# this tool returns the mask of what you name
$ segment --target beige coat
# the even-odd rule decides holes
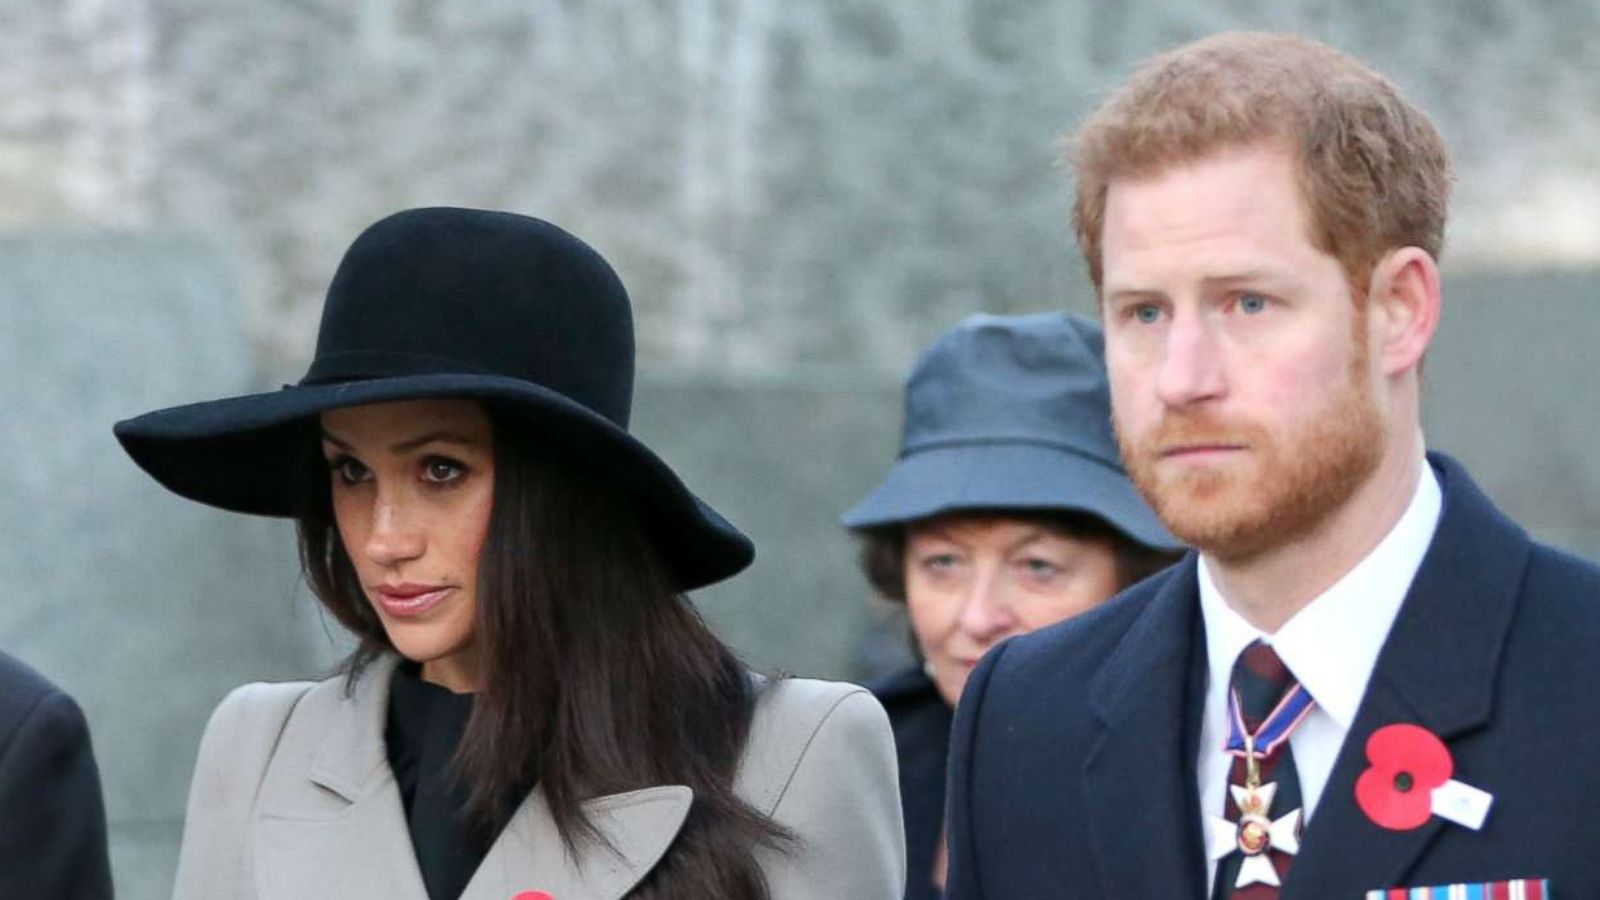
[[[235,689],[219,706],[206,729],[192,783],[174,900],[319,900],[426,900],[394,777],[387,763],[383,736],[393,658],[374,664],[346,698],[341,677],[320,683],[254,684]],[[763,851],[758,855],[775,900],[830,898],[898,900],[903,894],[905,856],[892,737],[885,714],[872,695],[852,685],[794,678],[774,686],[760,700],[736,785],[740,796],[799,836],[799,845],[785,854]],[[535,790],[516,812],[463,893],[463,900],[510,900],[524,891],[544,891],[556,900],[618,900],[660,860],[684,821],[694,796],[688,786],[663,785],[590,800],[590,814],[618,853],[593,845],[571,859],[565,854],[540,790]]]

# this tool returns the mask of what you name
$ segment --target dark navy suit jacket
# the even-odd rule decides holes
[[[101,900],[112,897],[106,838],[106,825],[98,774],[84,717],[75,702],[37,673],[11,657],[0,652],[0,898],[22,900]]]
[[[1438,529],[1377,661],[1369,686],[1282,892],[1284,900],[1363,897],[1368,889],[1548,877],[1554,898],[1600,897],[1600,567],[1536,543],[1493,507],[1456,462],[1430,454],[1445,495]],[[952,735],[949,900],[1021,900],[1073,898],[1201,900],[1207,892],[1196,784],[1196,744],[1203,704],[1205,654],[1194,556],[1082,617],[1006,642],[987,655],[965,687]],[[1353,796],[1369,735],[1384,725],[1418,723],[1444,740],[1455,762],[1455,778],[1495,795],[1484,829],[1476,832],[1435,817],[1413,831],[1388,831],[1367,820]]]

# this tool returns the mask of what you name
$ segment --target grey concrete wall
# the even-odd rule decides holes
[[[543,214],[593,240],[617,262],[638,297],[645,358],[679,366],[774,373],[794,364],[880,365],[898,372],[939,329],[973,308],[1030,309],[1082,298],[1077,263],[1061,238],[1068,204],[1055,163],[1057,136],[1138,59],[1185,39],[1230,26],[1293,30],[1328,39],[1372,61],[1434,114],[1460,162],[1461,178],[1451,236],[1454,255],[1481,267],[1600,263],[1600,92],[1600,6],[1590,0],[1347,0],[1204,0],[1137,4],[1072,0],[659,0],[556,0],[220,2],[216,0],[67,0],[47,4],[0,0],[0,226],[60,222],[194,230],[236,252],[253,343],[278,370],[303,363],[323,286],[340,252],[359,227],[398,207],[436,203],[503,207]]]
[[[1595,371],[1600,352],[1596,315],[1600,313],[1600,270],[1445,277],[1445,311],[1435,346],[1426,364],[1424,426],[1430,445],[1459,456],[1492,497],[1538,538],[1600,561],[1600,466],[1594,449],[1600,445],[1600,392]]]
[[[128,461],[110,436],[110,423],[139,410],[247,386],[253,360],[238,316],[236,275],[213,248],[189,240],[95,235],[43,235],[0,240],[0,373],[5,385],[0,442],[12,449],[0,475],[0,578],[10,587],[0,607],[0,643],[44,672],[80,699],[91,725],[104,784],[116,877],[126,898],[155,898],[168,892],[188,779],[206,711],[229,689],[245,680],[292,677],[309,669],[310,608],[294,601],[296,578],[284,528],[199,507],[167,494]]]
[[[869,675],[875,649],[870,593],[854,567],[854,545],[836,519],[872,487],[896,454],[900,425],[900,387],[869,372],[736,380],[661,372],[646,373],[635,401],[634,431],[663,454],[690,486],[747,532],[757,544],[757,560],[746,574],[698,593],[696,599],[714,627],[754,665],[801,674],[859,678]]]

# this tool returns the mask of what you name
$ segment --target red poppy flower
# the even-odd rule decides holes
[[[515,895],[511,900],[554,900],[553,896],[545,892],[539,891],[525,891]]]
[[[1453,773],[1453,761],[1443,741],[1425,729],[1411,724],[1392,724],[1379,729],[1370,736],[1366,745],[1366,754],[1371,766],[1358,777],[1355,789],[1358,805],[1370,820],[1382,827],[1393,830],[1410,830],[1425,824],[1432,814],[1432,790],[1448,782]]]

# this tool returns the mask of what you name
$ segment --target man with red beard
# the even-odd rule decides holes
[[[1397,888],[1431,888],[1430,897],[1600,897],[1600,640],[1600,568],[1534,542],[1490,503],[1453,459],[1425,451],[1420,419],[1421,367],[1441,316],[1440,254],[1451,172],[1443,144],[1428,118],[1362,63],[1319,43],[1274,34],[1220,34],[1151,59],[1083,123],[1074,143],[1077,233],[1103,308],[1115,425],[1130,474],[1172,532],[1198,551],[1095,611],[995,647],[968,680],[954,724],[949,808],[950,900],[1057,898],[1306,898],[1414,896]]]

